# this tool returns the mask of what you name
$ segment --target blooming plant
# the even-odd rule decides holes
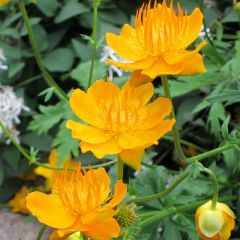
[[[132,240],[136,239],[153,240],[185,240],[189,239],[218,240],[238,239],[240,235],[238,224],[240,204],[238,193],[240,189],[239,180],[240,125],[239,104],[240,79],[239,64],[240,49],[239,38],[239,12],[237,1],[220,3],[216,1],[188,1],[146,0],[140,7],[136,1],[91,0],[47,1],[28,1],[24,0],[0,1],[1,28],[0,33],[0,135],[0,188],[0,207],[10,207],[12,212],[33,215],[41,226],[35,240],[108,240],[113,239]],[[15,231],[6,234],[8,239],[21,239],[20,233],[15,236],[9,235]],[[0,233],[2,225],[0,216]],[[29,234],[33,229],[27,228]]]

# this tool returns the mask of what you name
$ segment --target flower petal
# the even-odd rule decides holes
[[[81,140],[80,147],[83,153],[89,151],[93,152],[96,157],[98,158],[102,158],[106,155],[111,154],[116,154],[120,152],[122,150],[118,144],[118,143],[115,138],[112,137],[109,141],[103,143],[95,144],[87,143]]]
[[[234,219],[236,218],[234,213],[233,212],[226,204],[219,202],[217,202],[216,208],[221,211],[222,211],[230,217]]]
[[[234,228],[235,227],[235,223],[234,218],[231,217],[224,212],[223,214],[224,216],[224,224],[219,234],[221,238],[221,240],[226,240],[230,239],[231,233],[231,232]]]
[[[91,230],[83,232],[84,234],[85,235],[93,239],[100,240],[109,240],[113,238],[117,238],[120,234],[120,228],[118,223],[115,218],[111,218],[97,225],[94,225],[94,226]]]
[[[192,75],[200,73],[205,73],[207,71],[204,65],[203,58],[200,54],[197,54],[192,57],[192,58],[185,60],[182,62],[183,66],[183,68],[180,72],[179,75]]]
[[[70,97],[70,105],[73,112],[82,120],[95,126],[101,126],[101,123],[99,119],[99,116],[97,107],[95,103],[91,97],[83,91],[79,89],[75,89],[77,90],[74,90]]]
[[[144,154],[144,149],[136,149],[132,150],[124,150],[118,154],[124,163],[132,167],[137,170],[140,170],[141,168],[141,159]]]
[[[26,201],[27,208],[30,210],[33,215],[37,217],[39,221],[51,227],[58,228],[65,228],[70,226],[75,222],[76,218],[76,216],[74,215],[65,208],[62,204],[60,200],[57,196],[51,194],[49,195],[39,192],[32,192],[27,196]]]
[[[128,60],[133,61],[137,61],[143,59],[145,55],[144,50],[138,43],[138,39],[136,33],[136,32],[129,24],[125,24],[121,32],[120,36],[118,36],[112,33],[107,33],[106,35],[106,39],[107,45],[111,47],[114,51],[122,57]]]
[[[72,137],[83,141],[89,143],[95,144],[98,143],[102,143],[108,141],[111,137],[112,136],[108,133],[102,131],[98,128],[81,124],[71,120],[70,120],[68,121],[67,122],[66,127],[71,129],[72,131]]]
[[[129,84],[132,86],[136,86],[147,83],[148,82],[155,80],[146,75],[142,74],[141,75],[141,70],[136,70],[136,72],[135,70],[129,80]]]

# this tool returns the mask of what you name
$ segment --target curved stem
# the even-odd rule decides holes
[[[37,46],[37,45],[29,19],[25,5],[25,1],[23,0],[18,0],[20,10],[22,13],[23,19],[28,32],[29,40],[30,43],[38,66],[43,76],[43,77],[48,85],[53,88],[55,93],[59,99],[63,100],[68,101],[68,97],[66,93],[61,89],[53,79],[45,68],[43,62],[40,51],[39,50]]]
[[[30,164],[33,164],[47,169],[54,170],[68,170],[72,171],[76,169],[74,168],[54,167],[38,162],[35,158],[34,160],[31,155],[29,155],[25,149],[19,144],[16,141],[10,132],[3,124],[0,119],[0,126],[3,130],[4,132],[11,141],[23,156],[28,160]],[[113,164],[116,163],[116,160],[113,160],[105,163],[104,163],[91,166],[92,169],[93,168],[105,167]],[[82,166],[82,168],[87,169],[91,168],[89,166]]]
[[[211,156],[216,155],[224,151],[234,147],[234,145],[232,144],[226,143],[226,144],[222,146],[212,150],[206,152],[193,157],[192,157],[186,159],[186,163],[190,164],[196,161],[199,161],[206,158]]]
[[[91,85],[93,73],[94,68],[94,64],[96,56],[97,48],[97,23],[98,11],[98,7],[100,3],[99,4],[96,0],[94,1],[93,2],[93,38],[92,55],[91,64],[89,76],[88,87]]]
[[[45,225],[43,225],[40,229],[38,234],[36,238],[36,240],[41,240],[41,239],[43,235],[45,230],[46,230],[47,226]]]
[[[203,168],[202,170],[201,168],[201,171],[206,172],[212,179],[212,180],[214,187],[214,193],[212,199],[212,209],[215,209],[216,207],[216,206],[218,199],[219,186],[217,178],[215,174],[211,170],[207,168]]]
[[[186,158],[181,147],[180,141],[179,134],[176,123],[175,123],[172,130],[174,143],[175,144],[175,148],[179,158],[180,158],[181,161],[185,162],[185,158]],[[171,101],[172,105],[172,110],[170,114],[170,117],[176,119],[174,109],[173,104],[169,87],[168,82],[167,76],[161,76],[163,88],[165,97],[166,97]]]
[[[153,200],[162,198],[166,196],[176,188],[182,181],[188,177],[189,173],[189,172],[186,171],[181,175],[167,188],[163,191],[159,193],[151,195],[139,197],[137,197],[129,201],[130,202],[142,202],[151,201]]]
[[[117,167],[117,180],[123,180],[123,172],[124,164],[122,160],[118,154]]]

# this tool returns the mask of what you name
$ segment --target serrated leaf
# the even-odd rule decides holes
[[[76,157],[79,155],[79,141],[75,139],[72,138],[71,134],[71,130],[67,129],[66,126],[66,122],[63,122],[60,126],[56,137],[53,142],[53,147],[57,147],[58,149],[58,164],[62,164],[65,158],[72,154]]]
[[[52,106],[42,106],[42,104],[39,108],[41,113],[34,116],[33,115],[33,119],[30,123],[28,127],[29,130],[31,130],[35,131],[40,135],[44,133],[47,133],[49,129],[50,129],[55,125],[65,116],[66,108],[65,104],[64,104],[61,102],[56,105]]]
[[[230,116],[228,116],[224,121],[222,125],[221,130],[222,136],[224,140],[227,140],[229,136],[229,132],[228,127],[230,119]]]

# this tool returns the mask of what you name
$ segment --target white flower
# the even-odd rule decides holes
[[[0,69],[3,70],[7,70],[8,68],[8,66],[4,63],[6,60],[6,58],[2,49],[0,47]]]
[[[199,38],[202,39],[206,38],[206,32],[209,38],[210,36],[210,39],[212,39],[211,32],[210,34],[210,29],[208,28],[207,27],[205,31],[204,29],[204,25],[202,25],[201,32],[199,34]]]
[[[107,59],[112,59],[113,61],[120,62],[129,62],[118,55],[116,53],[111,47],[107,46],[106,45],[101,53],[101,55],[100,62],[104,62],[105,63]],[[123,74],[123,70],[115,66],[111,65],[109,65],[109,68],[108,73],[110,81],[112,81],[114,73],[118,76],[121,77]]]
[[[15,125],[19,124],[20,122],[19,116],[22,110],[27,111],[31,110],[23,104],[23,100],[22,98],[18,98],[14,92],[12,87],[8,86],[1,86],[0,84],[0,119],[2,123],[5,127],[9,129],[9,130],[13,135],[15,137],[16,141],[19,141],[18,137],[19,133],[16,128]],[[0,127],[0,139],[3,135],[3,131]],[[9,143],[9,140],[7,140],[6,143]]]

